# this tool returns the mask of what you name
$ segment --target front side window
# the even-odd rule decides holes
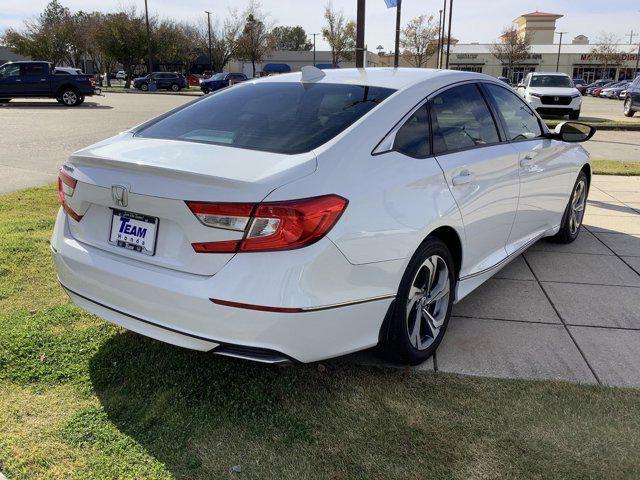
[[[0,69],[0,78],[3,79],[11,77],[18,77],[20,74],[20,68],[19,64],[17,65],[10,64],[1,68]]]
[[[542,87],[569,88],[573,87],[572,80],[568,77],[560,75],[536,75],[531,77],[530,87]]]
[[[209,143],[233,147],[279,153],[295,154],[309,151],[325,143],[340,133],[392,94],[396,90],[380,87],[340,84],[285,82],[265,82],[253,84],[244,84],[212,94],[140,130],[136,135],[147,138],[159,138]]]
[[[394,141],[393,150],[414,158],[424,158],[430,154],[428,112],[426,104],[416,110],[400,128],[397,132]]]
[[[449,89],[433,98],[431,103],[434,152],[439,153],[486,145],[499,142],[498,130],[488,107],[476,84],[467,84]]]
[[[506,127],[508,140],[514,141],[531,139],[542,136],[542,131],[537,118],[528,106],[514,93],[506,89],[493,84],[486,84],[486,87],[494,101],[501,117]]]

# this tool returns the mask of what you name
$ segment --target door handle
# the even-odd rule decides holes
[[[473,181],[475,177],[475,173],[468,171],[470,170],[464,170],[452,178],[452,183],[455,187],[456,186],[467,184]]]
[[[520,160],[520,166],[524,168],[531,166],[535,164],[535,162],[534,158],[528,155],[527,155]]]

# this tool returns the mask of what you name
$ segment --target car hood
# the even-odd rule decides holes
[[[575,88],[557,87],[531,87],[528,89],[529,93],[536,93],[541,95],[558,96],[568,96],[577,94],[581,93]]]

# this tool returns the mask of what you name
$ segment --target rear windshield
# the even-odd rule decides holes
[[[182,140],[209,143],[247,149],[289,154],[307,152],[327,142],[360,118],[395,91],[387,88],[338,84],[308,84],[297,82],[265,82],[231,87],[210,95],[150,125],[136,134],[140,137]]]
[[[572,81],[567,77],[559,75],[536,75],[531,77],[530,87],[573,87]]]

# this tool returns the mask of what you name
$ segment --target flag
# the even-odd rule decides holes
[[[392,8],[397,7],[398,4],[400,0],[384,0],[387,7],[388,8]]]

